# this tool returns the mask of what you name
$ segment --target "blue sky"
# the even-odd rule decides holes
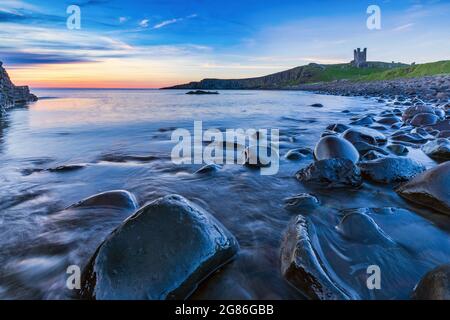
[[[450,58],[450,1],[428,0],[337,0],[309,1],[201,0],[182,1],[168,0],[127,1],[111,0],[57,0],[49,1],[25,0],[0,0],[0,57],[18,82],[27,82],[37,86],[99,86],[120,86],[155,87],[209,77],[233,78],[258,76],[313,62],[324,63],[337,63],[351,60],[353,47],[368,47],[370,60],[413,62],[428,62]],[[382,30],[370,30],[366,27],[367,7],[376,3],[381,9]],[[67,30],[66,25],[66,8],[73,4],[81,7],[81,30]]]

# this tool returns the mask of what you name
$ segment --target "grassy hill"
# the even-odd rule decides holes
[[[351,63],[326,65],[312,63],[308,65],[298,67],[266,76],[243,79],[205,79],[198,82],[193,82],[168,88],[169,89],[276,89],[294,87],[297,85],[322,82],[328,82],[336,80],[365,81],[386,80],[427,76],[442,74],[450,74],[450,61],[440,61],[432,63],[413,65],[407,65],[399,63],[369,62],[367,68],[356,68]]]

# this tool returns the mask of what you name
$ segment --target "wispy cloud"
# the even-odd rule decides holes
[[[397,27],[394,28],[393,31],[400,31],[409,30],[416,24],[412,23],[406,23],[408,24],[401,25]]]
[[[159,29],[168,25],[183,21],[183,20],[187,19],[191,19],[197,17],[197,14],[192,14],[190,15],[185,17],[179,18],[175,18],[163,21],[153,26],[153,29]]]
[[[127,22],[128,20],[128,18],[126,17],[119,17],[118,19],[120,24]]]
[[[143,28],[147,28],[149,25],[149,21],[148,19],[144,19],[139,22],[139,26]]]

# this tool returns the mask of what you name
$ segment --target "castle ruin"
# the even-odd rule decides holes
[[[365,49],[361,51],[361,50],[362,49],[358,48],[354,50],[354,59],[351,63],[356,67],[358,68],[362,68],[367,66],[367,48],[363,48]]]

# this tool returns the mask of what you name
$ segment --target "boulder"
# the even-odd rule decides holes
[[[413,159],[401,157],[384,157],[379,159],[359,163],[359,164],[363,177],[376,182],[383,183],[391,183],[395,182],[408,181],[416,175],[426,170],[425,167],[421,164]]]
[[[410,124],[417,127],[422,126],[427,126],[436,124],[439,120],[439,117],[434,114],[428,113],[421,113],[414,116],[411,121]]]
[[[441,160],[450,160],[450,142],[448,139],[444,138],[438,138],[438,139],[431,141],[422,146],[422,151],[428,155],[430,157],[434,159]]]
[[[362,127],[357,128],[351,128],[345,131],[342,135],[343,138],[349,141],[354,144],[354,143],[362,141],[374,145],[382,145],[387,142],[387,138],[381,133],[376,130],[368,128]]]
[[[185,299],[191,295],[201,281],[233,258],[238,250],[238,243],[231,233],[210,214],[179,195],[169,195],[149,203],[126,220],[101,244],[83,272],[81,294],[82,298],[105,299]]]
[[[305,183],[329,188],[350,187],[359,187],[362,183],[360,171],[351,160],[333,158],[335,159],[329,159],[317,161],[302,169],[296,173],[296,178],[300,181]]]
[[[395,191],[401,196],[413,202],[439,211],[450,216],[450,162],[447,161],[418,175],[412,180],[401,185]]]
[[[290,150],[286,153],[285,158],[291,160],[296,160],[301,159],[306,157],[312,153],[312,150],[311,150],[307,148],[296,148]]]
[[[448,265],[443,265],[436,268],[427,273],[420,281],[414,289],[412,297],[417,300],[450,300],[450,264],[446,264]]]
[[[403,156],[408,154],[409,152],[408,148],[406,146],[398,144],[392,144],[387,146],[388,147],[386,148],[394,154],[399,156]]]
[[[84,199],[70,206],[69,208],[79,208],[83,207],[87,208],[94,207],[117,207],[126,208],[134,210],[138,207],[137,201],[134,195],[129,192],[125,190],[113,190],[94,195]]]
[[[359,125],[363,126],[366,125],[370,125],[374,123],[374,121],[372,117],[370,116],[365,116],[350,123],[350,125]]]
[[[286,209],[292,211],[302,211],[306,212],[311,211],[318,207],[320,204],[320,202],[317,197],[311,194],[307,193],[301,193],[284,199]]]
[[[378,120],[377,119],[377,123],[388,125],[390,125],[401,122],[402,121],[399,117],[395,116],[391,116],[389,117],[383,117]]]
[[[431,106],[419,104],[420,105],[414,106],[412,106],[406,109],[403,113],[402,117],[403,121],[407,122],[416,116],[416,115],[425,113],[434,114],[434,108]]]
[[[335,136],[327,136],[320,139],[315,148],[314,152],[314,156],[316,160],[322,160],[336,158],[341,158],[348,159],[355,163],[358,161],[359,157],[358,151],[349,141],[339,137]]]

